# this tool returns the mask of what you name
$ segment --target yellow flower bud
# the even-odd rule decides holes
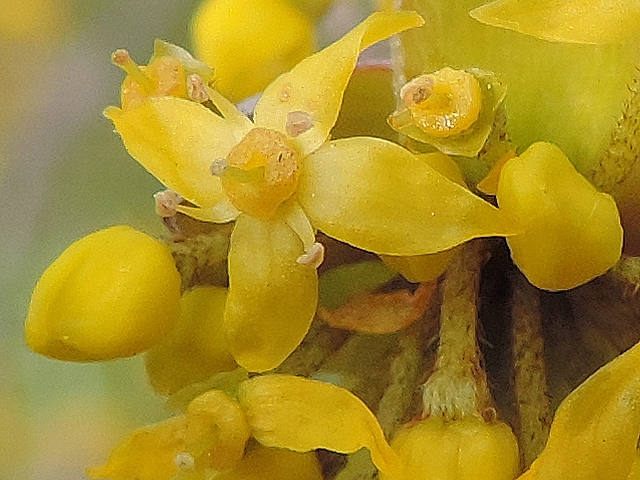
[[[519,457],[517,441],[510,428],[503,422],[486,423],[481,419],[471,417],[449,422],[440,417],[430,417],[415,425],[403,427],[398,433],[392,443],[392,448],[399,455],[405,466],[403,479],[454,480],[512,480],[516,477],[519,467]]]
[[[314,30],[312,22],[299,11],[284,0],[208,0],[203,3],[193,19],[192,32],[196,53],[199,58],[214,68],[214,87],[232,101],[238,101],[261,91],[278,75],[288,70],[315,50]]]
[[[258,444],[254,446],[237,465],[235,468],[222,472],[217,472],[214,480],[322,480],[323,476],[314,452],[300,453],[284,449],[268,448]]]
[[[156,391],[165,394],[172,394],[191,384],[204,381],[216,373],[234,370],[236,364],[227,347],[223,323],[223,315],[227,293],[226,288],[210,286],[199,286],[185,293],[181,300],[181,312],[175,327],[162,341],[146,353],[146,367],[150,382]]]
[[[34,290],[25,326],[27,344],[35,352],[62,360],[83,361],[104,360],[135,355],[157,343],[173,326],[178,316],[180,296],[180,278],[168,249],[158,241],[127,226],[116,226],[92,234],[74,243],[45,271]]]

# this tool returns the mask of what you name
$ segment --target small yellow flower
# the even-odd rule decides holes
[[[394,478],[402,469],[398,458],[386,441],[382,430],[374,416],[364,403],[348,391],[330,384],[289,375],[267,375],[243,381],[238,387],[237,400],[218,390],[211,390],[195,398],[189,405],[185,413],[155,425],[138,429],[123,439],[103,466],[90,469],[88,473],[91,478],[110,478],[114,480],[168,480],[182,472],[186,478],[205,478],[204,474],[213,474],[215,478],[234,479],[290,478],[316,480],[322,478],[315,456],[304,454],[322,448],[342,453],[352,453],[364,447],[370,450],[373,461],[381,471]],[[257,447],[248,442],[251,436],[260,443]],[[265,476],[265,472],[273,473],[272,477]]]
[[[475,157],[483,147],[492,129],[496,112],[505,98],[506,89],[491,72],[475,69],[468,71],[446,67],[436,72],[420,75],[404,85],[400,92],[400,97],[404,106],[389,116],[388,122],[397,131],[419,142],[430,145],[447,154]]]
[[[509,426],[502,422],[487,423],[483,420],[476,417],[447,421],[441,417],[429,417],[416,424],[402,427],[393,440],[392,446],[404,463],[404,479],[481,480],[513,480],[519,471],[519,455],[517,441]]]
[[[180,279],[169,250],[156,240],[127,226],[116,226],[94,233],[74,243],[45,271],[34,290],[25,327],[27,344],[35,352],[63,360],[85,361],[104,360],[135,355],[157,343],[174,325],[179,315]]]
[[[109,107],[104,114],[113,121],[129,152],[164,184],[191,204],[178,205],[177,210],[203,221],[220,222],[236,221],[229,252],[229,293],[223,318],[230,350],[239,364],[250,371],[267,371],[277,366],[297,347],[309,329],[317,304],[317,265],[322,261],[323,247],[315,241],[315,229],[360,248],[382,254],[410,256],[444,251],[475,237],[508,234],[512,228],[511,222],[492,206],[435,171],[410,152],[385,140],[364,137],[327,141],[338,114],[344,92],[361,50],[395,33],[422,24],[422,18],[411,12],[377,12],[339,41],[307,59],[269,85],[255,108],[254,123],[238,111],[234,105],[213,89],[205,90],[217,113],[200,104],[177,97],[151,97],[134,109]]]

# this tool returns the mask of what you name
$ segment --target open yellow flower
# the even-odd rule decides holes
[[[315,229],[362,249],[381,254],[406,256],[442,252],[475,237],[508,234],[512,225],[497,209],[443,176],[402,147],[380,139],[364,137],[327,141],[340,109],[342,97],[361,50],[400,31],[423,24],[420,16],[412,12],[377,12],[336,43],[306,59],[268,86],[256,107],[253,122],[238,111],[233,104],[213,89],[206,89],[208,99],[202,104],[176,97],[151,97],[134,109],[107,108],[105,115],[113,121],[129,152],[155,176],[192,205],[178,205],[177,210],[205,222],[236,221],[229,252],[229,290],[224,319],[230,351],[239,364],[250,371],[267,371],[279,365],[299,344],[309,328],[317,303],[317,265],[322,261],[323,247],[315,241]]]
[[[390,478],[395,478],[401,472],[402,466],[397,456],[386,441],[383,432],[374,415],[361,400],[348,391],[327,383],[289,375],[265,375],[243,381],[238,385],[237,399],[219,390],[210,390],[193,399],[184,413],[160,423],[138,429],[126,437],[116,446],[105,465],[88,470],[90,478],[110,478],[114,480],[153,480],[219,478],[236,479],[289,478],[316,480],[322,479],[315,456],[306,453],[322,448],[341,453],[352,453],[367,447],[376,466]],[[258,442],[257,446],[248,443],[251,437]],[[271,477],[265,475],[264,470],[273,473]]]

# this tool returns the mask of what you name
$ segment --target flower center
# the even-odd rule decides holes
[[[424,131],[434,136],[443,137],[459,134],[470,127],[478,118],[481,109],[482,97],[480,84],[473,74],[460,70],[454,70],[448,67],[434,73],[420,76],[407,83],[402,89],[400,93],[402,100],[411,113],[412,120]]]
[[[223,189],[234,206],[244,212],[259,218],[268,218],[274,215],[279,205],[294,193],[297,186],[299,174],[300,154],[291,143],[286,135],[277,131],[261,128],[254,128],[234,147],[226,158],[216,161],[212,166],[212,173],[221,177]]]

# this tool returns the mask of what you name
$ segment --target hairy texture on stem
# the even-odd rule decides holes
[[[539,293],[521,274],[517,274],[514,284],[514,290],[512,299],[513,345],[515,392],[519,415],[517,433],[523,467],[527,468],[542,451],[548,438],[552,417],[548,395],[547,384]]]
[[[636,71],[636,76],[629,86],[629,96],[622,107],[622,113],[612,134],[607,152],[593,171],[589,172],[588,177],[597,187],[608,193],[612,193],[618,185],[623,182],[637,161],[637,156],[640,145],[639,125],[638,115],[640,111],[640,71]]]
[[[477,324],[478,320],[477,307],[480,271],[486,257],[482,241],[474,241],[466,245],[449,267],[443,282],[443,293],[439,348],[434,372],[424,385],[423,398],[424,417],[440,415],[447,419],[458,419],[470,416],[482,417],[491,420],[495,418],[495,414],[485,372],[482,366],[477,337]]]

